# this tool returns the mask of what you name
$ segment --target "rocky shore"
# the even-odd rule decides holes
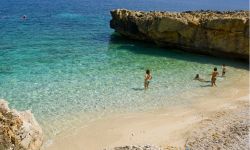
[[[12,110],[8,107],[8,103],[4,100],[0,100],[0,150],[39,150],[43,142],[43,133],[41,128],[38,124],[30,110],[28,111],[19,112],[13,109]]]
[[[161,46],[181,49],[190,52],[213,55],[223,57],[235,58],[245,60],[249,60],[249,11],[234,11],[230,12],[210,11],[198,11],[174,12],[150,12],[134,11],[123,9],[119,9],[111,11],[112,19],[109,26],[122,35],[131,39],[154,42],[156,44]]]

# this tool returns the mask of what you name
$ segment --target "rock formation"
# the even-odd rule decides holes
[[[42,130],[38,124],[34,117],[30,111],[18,112],[19,111],[9,109],[8,104],[6,101],[0,99],[0,150],[37,150],[41,147],[43,139],[43,135]]]
[[[180,12],[149,12],[133,11],[123,9],[119,9],[111,11],[112,19],[109,26],[117,32],[126,37],[133,39],[153,42],[161,46],[178,48],[187,51],[205,54],[235,58],[247,60],[249,59],[249,11],[236,11],[230,12],[208,11],[189,11],[178,13]]]

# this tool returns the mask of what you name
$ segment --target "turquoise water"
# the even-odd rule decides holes
[[[109,27],[110,16],[109,11],[116,8],[122,8],[142,10],[169,10],[176,11],[202,9],[227,10],[234,9],[248,9],[248,2],[243,0],[237,1],[210,1],[186,1],[182,0],[168,1],[142,0],[134,1],[124,0],[120,1],[116,0],[105,1],[76,0],[34,1],[0,0],[0,97],[9,101],[11,107],[21,110],[31,109],[37,119],[48,135],[52,136],[70,127],[72,120],[80,121],[80,114],[94,114],[97,118],[107,113],[118,112],[144,111],[161,107],[189,103],[181,100],[171,100],[172,97],[188,90],[202,87],[208,85],[192,81],[195,74],[200,73],[204,78],[209,79],[208,75],[213,67],[226,63],[232,71],[234,75],[248,69],[248,65],[238,62],[205,56],[190,54],[158,48],[153,45],[123,39],[114,33]],[[153,77],[149,90],[143,91],[143,84],[145,69],[151,69]],[[21,15],[27,15],[27,20],[20,19]],[[94,119],[89,116],[85,119]],[[58,121],[62,127],[58,127]],[[235,68],[243,68],[241,70]]]

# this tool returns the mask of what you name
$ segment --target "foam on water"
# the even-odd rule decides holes
[[[139,0],[134,4],[125,1],[121,2],[109,1],[96,2],[90,1],[55,1],[52,6],[49,1],[35,2],[31,1],[19,2],[14,0],[10,2],[0,2],[0,12],[1,16],[0,23],[0,97],[9,101],[11,107],[22,110],[31,109],[48,136],[53,136],[72,127],[72,122],[80,124],[86,120],[92,120],[108,113],[141,111],[174,105],[183,105],[190,102],[179,99],[174,100],[170,98],[188,90],[207,86],[209,83],[192,82],[193,77],[198,73],[208,80],[213,67],[226,63],[229,67],[230,73],[229,78],[235,75],[244,74],[248,66],[241,63],[217,58],[189,54],[182,52],[156,48],[154,45],[125,40],[113,35],[108,23],[110,19],[109,11],[117,7],[145,10],[167,10],[175,3],[177,11],[186,9],[187,3],[184,7],[171,1],[168,8],[162,5],[166,1],[159,1],[160,5],[150,0],[147,4]],[[145,69],[151,69],[153,76],[153,80],[150,84],[150,90],[143,91],[143,85]],[[24,14],[28,17],[25,21],[19,18]],[[227,6],[233,7],[232,3],[227,2]],[[189,5],[192,10],[193,5]],[[244,69],[236,69],[238,67]]]

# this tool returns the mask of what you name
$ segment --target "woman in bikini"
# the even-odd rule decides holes
[[[217,72],[217,68],[215,66],[214,70],[211,75],[212,75],[211,80],[211,84],[212,88],[213,86],[217,86],[215,82],[216,82],[216,77],[220,74]]]
[[[146,72],[144,82],[144,89],[146,90],[148,88],[150,80],[152,79],[152,74],[151,76],[150,70],[146,70]]]

